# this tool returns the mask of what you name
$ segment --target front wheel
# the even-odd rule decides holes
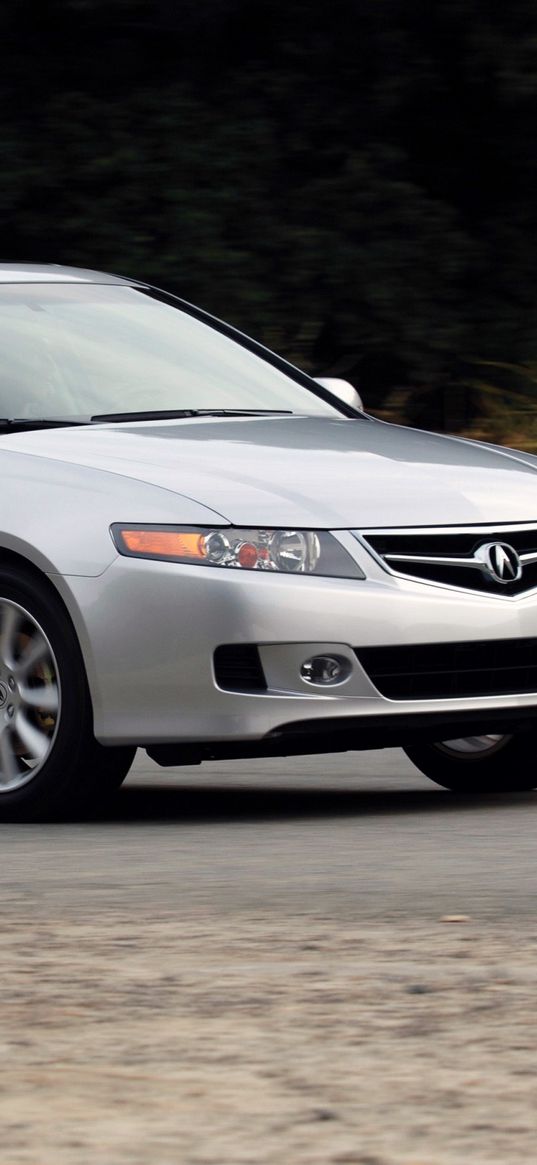
[[[110,794],[126,776],[135,752],[134,748],[104,748],[94,739],[91,701],[83,663],[76,636],[60,601],[50,589],[24,571],[5,566],[0,569],[0,820],[36,820],[71,813],[88,801]]]
[[[441,786],[455,792],[474,793],[495,793],[527,791],[537,788],[537,765],[536,761],[537,729],[531,729],[512,736],[493,734],[460,738],[405,748],[405,753],[416,767],[425,775]]]

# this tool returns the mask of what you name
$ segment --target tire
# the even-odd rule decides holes
[[[515,736],[500,735],[477,736],[405,748],[405,753],[416,767],[426,776],[443,787],[458,793],[503,793],[532,790],[537,787],[537,766],[535,762],[535,751],[537,743],[537,728],[518,732]]]
[[[32,821],[64,817],[113,792],[124,781],[136,751],[134,747],[104,748],[94,739],[91,701],[82,657],[74,630],[59,598],[33,575],[13,566],[3,566],[0,570],[0,821]]]
[[[124,782],[131,768],[137,750],[134,746],[112,747],[103,747],[94,740],[93,744],[96,756],[94,790],[97,797],[101,796],[105,798],[118,790]]]

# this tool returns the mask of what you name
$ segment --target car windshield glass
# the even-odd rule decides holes
[[[190,315],[168,298],[141,289],[120,285],[36,283],[0,286],[0,417],[79,417],[112,414],[208,409],[213,410],[268,410],[313,415],[339,415],[338,410],[272,364],[223,333]]]

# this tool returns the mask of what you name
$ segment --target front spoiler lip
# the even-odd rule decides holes
[[[365,749],[376,746],[360,742],[367,737],[381,739],[383,743],[375,747],[393,747],[405,742],[418,731],[422,740],[426,734],[430,739],[437,740],[439,731],[449,730],[453,737],[488,733],[493,725],[510,725],[511,729],[537,717],[537,704],[518,708],[497,708],[463,711],[402,713],[351,717],[336,717],[313,721],[297,721],[282,725],[268,733],[264,740],[291,740],[306,736],[314,739],[329,734],[335,743],[340,740],[353,740],[353,749]],[[394,741],[386,742],[388,736]]]
[[[259,741],[222,741],[169,744],[152,744],[145,746],[149,757],[162,766],[192,765],[211,760],[228,760],[369,750],[391,747],[404,747],[414,744],[497,732],[500,726],[507,735],[528,728],[537,718],[537,704],[517,709],[507,708],[477,711],[400,714],[352,717],[334,717],[319,721],[296,721],[274,728]]]

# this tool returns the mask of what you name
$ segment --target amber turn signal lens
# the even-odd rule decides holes
[[[199,533],[181,533],[174,531],[137,530],[121,529],[121,535],[126,548],[133,554],[158,556],[181,559],[202,559],[206,557],[205,544],[205,536]]]

